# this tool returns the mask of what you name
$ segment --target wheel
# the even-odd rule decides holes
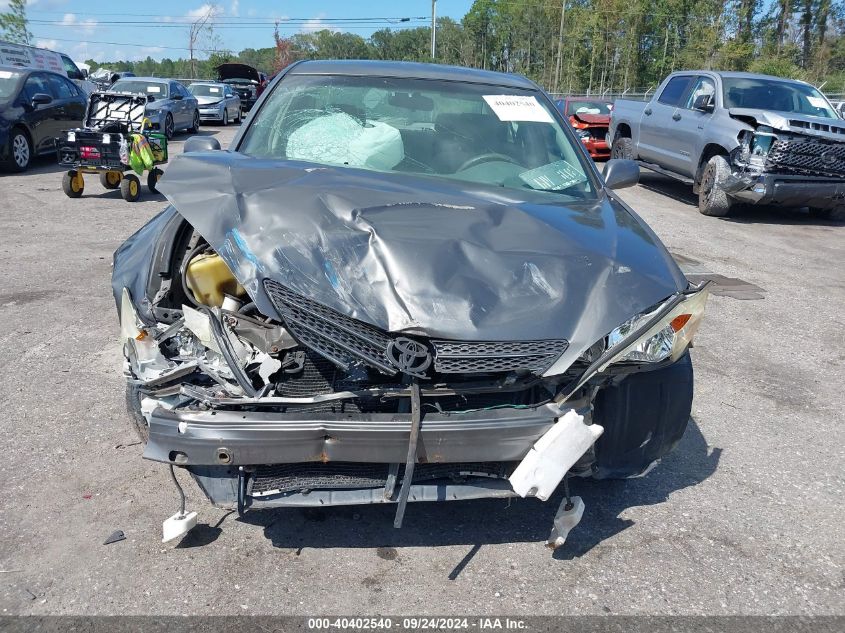
[[[221,122],[222,126],[227,126],[228,124],[228,112],[227,108],[224,108],[223,114]]]
[[[195,111],[193,121],[192,127],[188,128],[188,132],[193,134],[198,132],[200,127],[200,116],[198,111]]]
[[[634,158],[634,153],[633,142],[631,138],[617,136],[613,142],[611,152],[611,158],[631,160]]]
[[[242,114],[239,106],[238,108],[235,117],[234,121],[236,124],[240,124],[242,120]]]
[[[140,196],[140,181],[136,175],[132,174],[126,174],[123,178],[120,184],[120,189],[123,199],[129,202],[134,202],[138,200]]]
[[[699,197],[698,206],[701,214],[713,217],[726,217],[731,211],[732,201],[724,190],[724,184],[731,172],[727,160],[724,156],[718,155],[711,157],[704,169],[698,193]]]
[[[173,120],[172,116],[169,112],[166,116],[164,127],[164,133],[167,140],[171,140],[173,138],[175,129]]]
[[[122,179],[122,173],[118,171],[113,170],[105,172],[99,174],[99,179],[101,184],[104,188],[112,190],[118,188]]]
[[[148,172],[147,181],[147,185],[149,190],[153,193],[159,193],[156,187],[157,183],[163,174],[162,170],[158,168],[154,168]]]
[[[13,171],[24,172],[29,166],[32,158],[33,150],[28,134],[22,128],[16,128],[11,132],[10,145],[10,158],[9,165]]]
[[[75,170],[70,170],[63,175],[62,182],[62,189],[67,196],[71,198],[80,198],[84,190],[84,182],[82,174]]]
[[[142,395],[138,386],[127,382],[125,396],[127,411],[131,422],[141,441],[146,444],[149,438],[149,427],[146,418],[142,415],[141,404]]]

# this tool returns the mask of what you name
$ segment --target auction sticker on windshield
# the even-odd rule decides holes
[[[547,110],[533,96],[511,95],[483,95],[483,98],[501,121],[530,122],[539,122],[552,123],[553,119]]]

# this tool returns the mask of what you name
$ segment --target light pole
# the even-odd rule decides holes
[[[433,61],[435,59],[436,49],[436,0],[432,0],[431,19],[431,57]]]

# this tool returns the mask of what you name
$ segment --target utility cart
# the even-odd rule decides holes
[[[127,93],[95,92],[90,95],[83,127],[65,131],[57,141],[59,165],[70,167],[62,179],[62,189],[68,197],[77,198],[82,195],[84,188],[83,174],[98,174],[101,184],[107,189],[119,189],[124,200],[132,202],[139,200],[141,189],[139,176],[147,172],[146,182],[150,191],[156,192],[156,185],[163,172],[158,166],[167,162],[168,156],[166,135],[146,129],[145,109],[148,101],[147,96]]]

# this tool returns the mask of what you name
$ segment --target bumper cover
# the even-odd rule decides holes
[[[143,456],[151,460],[182,465],[249,465],[326,461],[384,463],[403,463],[407,456],[411,423],[410,414],[333,414],[226,411],[174,411],[159,407],[150,414],[150,437]],[[419,444],[421,462],[441,463],[507,461],[520,461],[535,443],[565,412],[555,405],[547,404],[532,410],[498,409],[462,414],[425,414],[422,420]],[[564,409],[574,408],[587,418],[590,410],[586,402],[569,401]]]
[[[769,204],[790,207],[800,207],[805,206],[824,209],[835,208],[845,205],[845,179],[815,178],[808,176],[794,176],[771,174],[764,174],[759,176],[745,175],[735,175],[727,184],[727,192],[733,197],[747,203],[765,205]]]

